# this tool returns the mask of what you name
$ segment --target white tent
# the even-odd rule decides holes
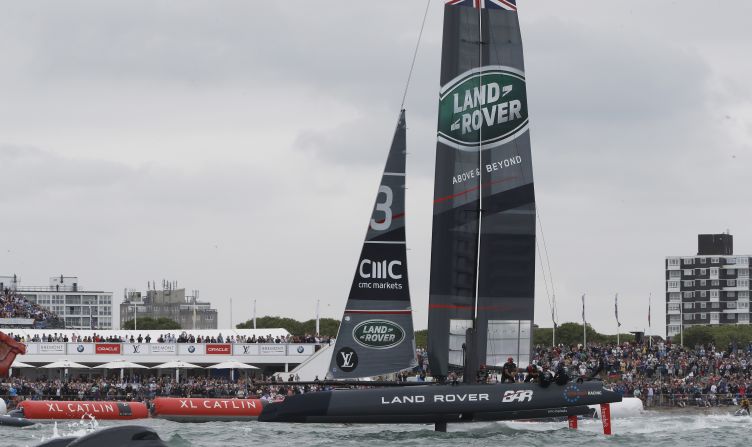
[[[88,369],[90,367],[65,359],[45,365],[41,368],[54,369],[66,369],[73,368]]]
[[[248,364],[235,361],[228,361],[209,366],[208,369],[230,369],[230,376],[231,380],[234,380],[234,369],[241,369],[246,370],[246,380],[247,378],[247,370],[254,369],[260,369],[256,367]]]
[[[113,361],[100,365],[95,368],[110,369],[120,369],[120,379],[122,380],[124,377],[124,369],[144,369],[148,368],[148,367],[125,360],[116,360],[118,361]]]
[[[35,366],[33,365],[27,364],[23,362],[19,361],[14,361],[14,362],[11,367],[12,368],[35,368]]]
[[[180,360],[176,360],[178,361],[173,361],[164,363],[153,367],[155,369],[176,369],[176,381],[179,381],[179,370],[182,368],[201,368],[203,367],[186,362]]]
[[[256,367],[248,364],[235,361],[228,361],[209,366],[208,369],[260,369]]]

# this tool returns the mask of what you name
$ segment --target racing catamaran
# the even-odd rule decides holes
[[[535,228],[536,216],[524,66],[516,0],[445,0],[435,179],[429,312],[429,364],[437,383],[417,386],[326,391],[290,396],[283,401],[266,405],[258,421],[272,422],[401,423],[434,423],[437,430],[446,431],[446,423],[580,415],[591,412],[586,406],[621,401],[620,395],[603,387],[601,381],[569,382],[545,376],[537,383],[476,384],[480,369],[500,367],[510,357],[521,366],[531,362],[535,269]],[[327,376],[336,379],[350,379],[400,371],[415,366],[415,349],[407,277],[404,222],[405,111],[400,115]],[[447,383],[447,378],[456,369],[464,370],[463,384]]]

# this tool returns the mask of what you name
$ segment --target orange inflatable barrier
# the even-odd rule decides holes
[[[124,420],[149,418],[148,409],[144,403],[136,402],[90,401],[31,401],[27,400],[20,403],[18,407],[23,410],[23,416],[28,419],[77,419],[93,417],[99,420]]]
[[[226,399],[192,398],[174,398],[158,397],[153,400],[153,416],[177,422],[200,422],[223,421],[244,421],[257,419],[263,408],[262,400],[256,399]]]

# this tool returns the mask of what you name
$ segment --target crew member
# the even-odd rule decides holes
[[[517,366],[514,362],[512,357],[508,357],[507,361],[502,367],[502,383],[510,382],[511,383],[516,383]]]
[[[524,380],[524,382],[538,382],[539,376],[539,371],[536,365],[535,365],[531,363],[527,366],[526,371],[526,376]]]
[[[743,398],[740,405],[742,410],[746,411],[746,412],[748,415],[750,411],[749,406],[749,401],[746,397],[744,398]]]

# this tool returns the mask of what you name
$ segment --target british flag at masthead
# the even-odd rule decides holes
[[[517,11],[516,0],[446,0],[446,5],[452,5],[471,6],[476,8],[503,9],[513,11]]]

